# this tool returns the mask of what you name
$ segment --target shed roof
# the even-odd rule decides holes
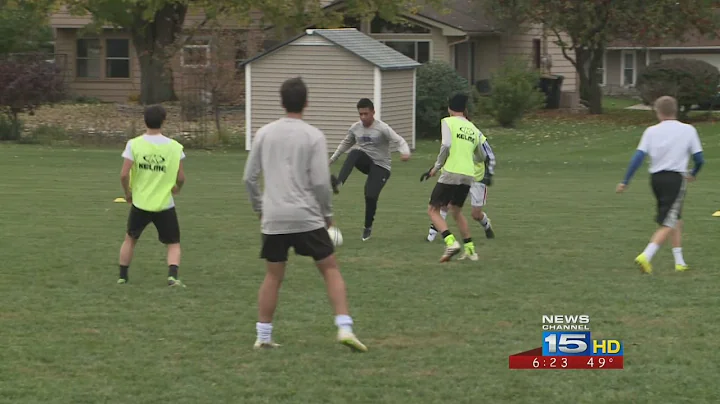
[[[415,68],[421,66],[421,64],[397,51],[368,36],[354,28],[344,28],[342,29],[321,29],[307,30],[304,33],[276,46],[245,61],[242,65],[246,65],[277,51],[295,41],[306,36],[318,36],[350,52],[383,70],[399,70]]]

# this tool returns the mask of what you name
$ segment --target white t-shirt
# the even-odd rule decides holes
[[[156,144],[164,144],[168,143],[172,140],[163,135],[153,135],[143,134],[143,139],[151,143]],[[132,149],[132,145],[131,141],[128,141],[124,150],[122,154],[122,157],[133,162],[134,160]],[[169,209],[175,206],[174,201],[171,195],[170,204],[166,209]],[[184,152],[181,152],[181,161],[186,157]]]
[[[687,173],[690,156],[702,151],[702,146],[696,129],[691,125],[674,120],[666,120],[647,128],[643,134],[637,149],[647,154],[650,159],[649,173],[654,173],[662,171],[672,171],[682,173]]]

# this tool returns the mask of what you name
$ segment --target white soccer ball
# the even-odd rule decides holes
[[[333,226],[332,226],[327,229],[327,230],[331,240],[334,246],[337,247],[341,246],[343,243],[343,237],[341,232],[337,227]]]

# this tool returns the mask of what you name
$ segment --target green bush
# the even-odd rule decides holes
[[[681,117],[685,117],[692,105],[706,103],[716,96],[720,82],[720,72],[718,68],[706,62],[698,60],[676,58],[655,62],[646,67],[639,75],[636,87],[645,103],[651,105],[659,97],[668,95],[676,98],[681,109]]]
[[[448,116],[448,99],[453,93],[461,91],[471,93],[470,86],[467,80],[460,76],[454,68],[446,63],[433,61],[425,64],[417,69],[416,86],[416,122],[417,138],[440,138],[440,123],[441,119]],[[472,104],[467,108],[472,111]]]
[[[527,113],[542,107],[545,102],[545,94],[540,91],[538,87],[540,76],[538,72],[530,67],[525,58],[508,58],[491,77],[490,82],[491,91],[489,95],[479,98],[477,113],[488,115],[494,119],[498,124],[504,127],[513,127]]]
[[[0,141],[16,141],[20,139],[22,135],[23,131],[23,122],[20,120],[12,120],[5,114],[0,114]]]

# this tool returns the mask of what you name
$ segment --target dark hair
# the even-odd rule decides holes
[[[367,98],[363,98],[358,101],[357,105],[357,109],[366,108],[371,109],[369,110],[374,110],[374,105],[372,101]]]
[[[282,105],[287,113],[302,113],[307,103],[307,99],[308,91],[306,85],[300,77],[296,77],[287,80],[283,83],[280,90]]]
[[[153,105],[147,106],[144,110],[144,120],[146,125],[148,129],[161,129],[163,124],[166,119],[166,110],[160,105]]]
[[[455,93],[449,98],[448,103],[449,109],[456,112],[462,112],[466,111],[468,101],[469,97],[466,93]]]

